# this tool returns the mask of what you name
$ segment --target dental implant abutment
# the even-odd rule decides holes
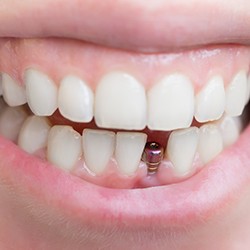
[[[158,143],[154,142],[147,142],[145,146],[144,151],[142,155],[142,161],[144,161],[147,165],[148,174],[151,175],[156,173],[163,158],[164,150],[162,146]]]

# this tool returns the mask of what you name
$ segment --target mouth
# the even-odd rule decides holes
[[[44,54],[47,49],[57,45],[56,57],[65,51],[65,45],[61,46],[58,41],[36,40],[2,40],[2,54],[15,54],[9,50],[14,47],[17,61],[25,54],[27,61],[19,65],[19,72],[13,76],[14,69],[10,63],[2,69],[1,86],[3,96],[0,132],[24,151],[35,157],[37,161],[48,162],[61,169],[91,183],[110,188],[124,188],[131,189],[167,185],[185,180],[198,172],[225,149],[235,143],[246,123],[246,115],[242,115],[250,97],[249,68],[249,48],[242,46],[221,46],[178,53],[154,56],[109,50],[109,58],[104,59],[97,55],[91,62],[90,68],[94,69],[97,62],[101,65],[108,65],[104,60],[109,60],[109,68],[91,72],[83,70],[79,67],[73,71],[84,72],[80,75],[67,71],[57,75],[50,75],[50,71],[59,71],[51,65],[48,67]],[[105,48],[96,48],[92,45],[85,45],[83,49],[89,53],[94,50],[99,55],[105,53]],[[36,52],[41,61],[32,63],[33,57],[32,50],[40,44],[41,49]],[[81,56],[73,55],[81,67],[86,66],[86,59]],[[68,55],[64,55],[60,62],[67,68]],[[150,72],[152,65],[147,62],[154,60],[158,65]],[[82,44],[72,43],[76,50],[71,51],[70,57]],[[123,58],[123,65],[118,66],[118,57]],[[137,65],[131,66],[131,56]],[[135,72],[130,72],[130,67]],[[227,64],[223,63],[226,58]]]
[[[167,32],[156,32],[156,24],[145,25],[149,20],[141,20],[141,31],[132,39],[130,35],[137,20],[135,15],[125,28],[121,17],[116,26],[107,26],[101,17],[91,27],[84,23],[86,32],[72,32],[72,23],[77,31],[82,24],[79,20],[64,20],[68,25],[63,32],[56,20],[53,25],[48,25],[42,7],[38,5],[29,7],[41,9],[33,26],[29,23],[28,8],[20,9],[24,26],[22,36],[12,22],[0,27],[0,73],[0,159],[0,194],[6,202],[11,198],[11,205],[16,203],[10,187],[14,188],[22,207],[27,207],[29,216],[39,218],[49,211],[49,216],[33,223],[58,225],[57,221],[71,218],[69,224],[74,226],[73,232],[81,238],[94,232],[99,232],[98,244],[112,238],[112,230],[118,232],[117,241],[129,245],[124,240],[138,231],[147,244],[152,237],[152,229],[160,243],[166,235],[173,246],[175,242],[170,240],[172,231],[183,236],[186,227],[198,233],[204,223],[215,220],[238,200],[239,193],[244,194],[249,184],[249,117],[250,79],[249,75],[250,47],[242,44],[249,41],[249,35],[239,30],[229,34],[224,27],[229,21],[220,26],[213,23],[203,39],[197,23],[194,29],[190,29],[191,25],[185,26],[183,21],[182,33],[175,29],[174,36],[169,36],[171,29]],[[93,15],[90,6],[78,6],[80,10]],[[171,23],[172,15],[161,20],[166,24]],[[52,12],[47,13],[48,17],[61,15],[49,8]],[[101,32],[118,35],[112,39]],[[43,20],[43,33],[37,27]],[[32,234],[31,221],[26,230]],[[215,9],[215,14],[221,11],[219,5]],[[154,6],[155,14],[159,13],[159,8]],[[191,16],[184,15],[189,24]],[[205,20],[209,19],[211,15],[204,15]],[[198,8],[206,8],[208,2]],[[70,13],[63,8],[66,17]],[[148,37],[147,29],[152,36]],[[127,237],[123,238],[124,231]]]

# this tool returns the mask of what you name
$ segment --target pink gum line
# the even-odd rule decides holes
[[[26,68],[35,68],[49,75],[58,84],[65,75],[72,74],[79,76],[89,84],[94,90],[101,76],[108,72],[116,70],[123,71],[134,75],[147,89],[167,74],[174,73],[182,73],[189,76],[197,92],[212,76],[219,74],[224,78],[225,86],[229,83],[234,75],[240,70],[249,71],[250,47],[236,45],[212,46],[200,49],[164,54],[145,54],[125,51],[102,47],[95,45],[73,40],[59,39],[0,39],[0,72],[6,72],[19,82],[23,83],[23,74]]]

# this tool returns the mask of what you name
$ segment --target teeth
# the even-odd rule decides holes
[[[74,76],[66,76],[62,81],[59,88],[58,97],[58,106],[61,114],[66,118],[72,121],[79,122],[90,122],[93,117],[93,99],[94,99],[92,90],[88,86],[86,83],[79,78]]]
[[[191,83],[187,77],[178,74],[174,74],[166,77],[162,80],[156,85],[150,89],[148,94],[149,116],[148,127],[153,130],[161,130],[168,131],[180,128],[185,128],[190,126],[192,122],[194,113],[194,91]]]
[[[35,115],[42,116],[48,116],[52,115],[57,108],[57,88],[55,84],[48,76],[43,73],[33,69],[28,69],[25,73],[26,94],[28,103],[30,108]]]
[[[204,164],[215,158],[223,149],[223,142],[221,134],[217,126],[212,124],[207,124],[200,127],[200,136],[199,141],[198,150],[200,157]]]
[[[174,166],[174,170],[175,174],[179,176],[183,176],[191,172],[194,159],[197,149],[199,138],[199,129],[196,127],[189,127],[191,128],[175,131],[171,133],[168,142],[167,151],[166,151],[168,159],[172,162]]]
[[[228,116],[237,116],[241,115],[244,108],[246,102],[247,84],[247,76],[245,72],[241,70],[234,78],[227,88],[226,93],[226,112]]]
[[[222,135],[224,147],[230,146],[231,145],[236,142],[240,134],[241,129],[242,125],[239,117],[231,117],[225,116],[224,118],[218,121],[218,123],[217,123],[220,129]]]
[[[115,133],[113,132],[97,130],[85,129],[83,132],[83,151],[84,157],[86,164],[90,171],[91,171],[96,174],[101,174],[105,169],[110,159],[114,152],[115,144]]]
[[[25,122],[23,124],[19,134],[18,141],[18,145],[24,150],[29,153],[34,153],[40,149],[45,148],[47,145],[48,134],[51,127],[47,119],[42,117],[34,116],[32,116],[27,118]]]
[[[13,107],[22,105],[26,103],[26,97],[25,90],[22,86],[18,84],[7,74],[3,73],[2,76],[2,87],[3,95],[4,99],[9,106]]]
[[[147,137],[147,135],[143,133],[118,132],[116,136],[116,142],[115,157],[118,164],[118,167],[121,172],[122,173],[126,175],[133,175],[136,171],[139,165],[144,148],[146,143]]]
[[[225,95],[224,84],[223,79],[219,76],[214,76],[208,83],[201,91],[196,97],[196,108],[195,117],[197,121],[201,122],[205,122],[219,119],[222,115],[225,109]]]
[[[96,124],[100,127],[116,128],[127,129],[139,129],[137,130],[143,129],[146,125],[146,96],[145,91],[142,85],[134,78],[130,75],[125,73],[119,72],[112,72],[103,77],[99,83],[96,90],[95,109],[95,118]]]
[[[47,157],[50,162],[63,169],[68,171],[72,169],[78,160],[81,156],[81,135],[75,131],[72,127],[68,126],[63,126],[57,125],[59,126],[53,126],[50,131],[49,133],[47,153]]]
[[[0,116],[0,134],[6,138],[14,142],[16,142],[18,137],[18,134],[22,125],[24,121],[27,117],[28,116],[22,107],[6,107],[2,112]]]

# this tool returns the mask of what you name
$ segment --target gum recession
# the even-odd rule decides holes
[[[249,139],[250,133],[250,126],[248,126],[234,146],[227,149],[218,157],[195,176],[181,183],[165,186],[146,189],[122,190],[110,189],[93,185],[61,171],[47,163],[41,161],[19,150],[17,146],[3,138],[0,138],[0,157],[1,161],[0,166],[0,196],[5,197],[5,191],[12,192],[13,187],[15,187],[15,195],[19,197],[23,207],[30,206],[29,202],[40,202],[44,205],[70,215],[76,218],[82,222],[97,226],[108,226],[114,223],[119,225],[128,224],[138,227],[147,227],[150,225],[157,225],[158,228],[172,225],[183,226],[193,223],[198,223],[201,218],[203,222],[212,215],[234,202],[237,196],[245,191],[250,182],[250,153],[249,155],[250,143]],[[6,207],[10,206],[6,203]],[[8,203],[8,197],[6,201]]]

